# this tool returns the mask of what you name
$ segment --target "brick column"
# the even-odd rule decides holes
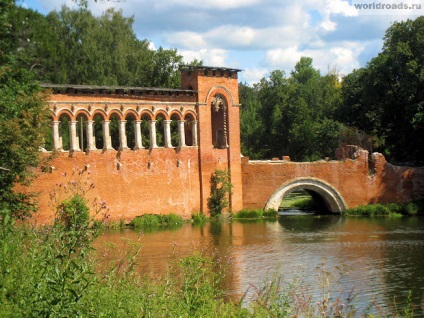
[[[53,121],[52,125],[53,143],[53,150],[58,150],[62,149],[63,145],[62,144],[62,140],[60,136],[59,129],[60,121]]]
[[[77,136],[77,132],[76,127],[78,122],[76,121],[71,121],[69,122],[70,130],[69,129],[70,137],[70,151],[81,151],[79,145],[79,139]]]
[[[179,142],[179,147],[186,147],[185,140],[185,130],[184,128],[185,120],[179,120],[178,123]]]
[[[119,123],[119,135],[120,145],[119,150],[129,149],[128,148],[126,133],[126,120],[120,120]]]
[[[87,127],[86,125],[87,146],[87,150],[96,150],[95,137],[94,138],[93,126],[93,122],[92,120],[88,120],[86,123]]]
[[[171,135],[171,126],[172,120],[164,120],[164,127],[165,143],[165,147],[168,148],[172,148]]]
[[[156,120],[151,120],[149,121],[150,127],[150,148],[158,148],[156,138]]]
[[[135,139],[135,143],[134,150],[141,149],[143,148],[142,143],[141,126],[141,122],[140,120],[136,120],[137,121],[134,121]]]
[[[193,146],[198,146],[197,133],[197,122],[198,124],[197,120],[193,120],[195,121],[191,121],[192,134]]]
[[[110,124],[110,121],[105,120],[102,122],[103,130],[103,139],[104,143],[103,146],[103,150],[111,150],[113,149],[111,140],[109,124]]]

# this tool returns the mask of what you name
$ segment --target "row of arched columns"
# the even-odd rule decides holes
[[[69,129],[70,151],[81,151],[79,138],[77,134],[77,125],[78,121],[69,121]],[[86,150],[97,150],[95,139],[93,126],[94,120],[87,120],[85,129],[87,144]],[[111,122],[105,119],[102,123],[103,145],[103,150],[113,150],[109,124]],[[63,148],[62,138],[59,129],[60,121],[53,121],[52,127],[53,135],[53,146],[54,150],[59,150]],[[119,120],[119,150],[128,149],[126,130],[126,120]],[[132,150],[143,149],[141,130],[141,120],[135,120],[134,123],[135,141],[135,145]],[[173,148],[171,141],[171,126],[172,120],[164,120],[164,133],[165,141],[164,148]],[[185,120],[178,120],[178,134],[179,138],[178,147],[186,147],[185,136]],[[156,137],[156,120],[149,120],[150,132],[150,144],[149,148],[158,148]],[[197,120],[192,120],[188,122],[191,126],[191,136],[193,141],[191,146],[197,146]]]
[[[149,149],[162,147],[166,148],[198,146],[198,130],[197,113],[192,105],[186,107],[180,106],[174,107],[167,105],[142,108],[137,104],[123,104],[118,108],[102,103],[91,104],[66,102],[62,103],[52,102],[52,132],[50,141],[46,142],[46,150],[88,151],[100,149],[104,150]]]

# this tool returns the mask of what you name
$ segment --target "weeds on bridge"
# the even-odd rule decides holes
[[[230,177],[228,170],[221,170],[217,169],[211,176],[210,183],[210,196],[207,201],[208,209],[209,207],[210,215],[213,217],[221,215],[226,208],[230,208],[229,201],[229,197],[231,196],[232,192],[233,185],[231,184]],[[231,213],[231,208],[229,212]]]

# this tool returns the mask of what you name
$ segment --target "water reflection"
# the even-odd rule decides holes
[[[396,294],[399,303],[405,300],[410,289],[413,293],[415,305],[419,306],[424,290],[424,256],[424,218],[346,218],[328,215],[329,216],[286,216],[272,222],[212,222],[199,227],[187,224],[176,230],[146,233],[129,230],[104,232],[96,243],[100,253],[106,262],[122,255],[135,241],[142,246],[138,257],[139,271],[146,272],[163,273],[171,260],[199,249],[215,257],[231,261],[227,271],[229,279],[225,282],[230,296],[239,297],[248,289],[253,290],[252,286],[259,286],[267,279],[275,274],[282,275],[287,283],[300,274],[306,280],[305,284],[316,285],[317,269],[324,267],[335,275],[342,267],[344,275],[340,280],[337,292],[348,292],[354,289],[359,295],[357,301],[365,307],[374,295],[379,303],[385,307]]]

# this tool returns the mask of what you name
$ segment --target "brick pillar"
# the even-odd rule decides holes
[[[79,139],[77,136],[77,132],[76,128],[77,124],[77,121],[70,121],[69,123],[70,143],[70,151],[81,151],[79,145]]]
[[[62,140],[59,133],[59,127],[60,121],[53,121],[52,125],[53,143],[53,150],[58,150],[62,149],[63,145],[62,144]]]
[[[198,146],[197,128],[197,123],[199,123],[195,120],[191,122],[192,134],[193,146]]]
[[[129,149],[128,148],[126,132],[126,120],[120,120],[119,123],[119,135],[120,145],[119,150]]]
[[[172,120],[164,120],[164,127],[165,143],[165,147],[168,148],[172,148],[171,135],[171,126]]]
[[[151,120],[149,121],[150,127],[150,148],[158,148],[156,138],[156,120]]]
[[[186,146],[185,141],[185,129],[184,131],[185,120],[179,120],[178,123],[179,141],[179,147],[184,147]]]
[[[85,123],[87,124],[86,128],[87,144],[87,150],[95,150],[96,148],[95,139],[93,129],[93,121],[91,120],[89,120]]]
[[[134,121],[135,139],[135,143],[134,150],[138,149],[142,149],[143,148],[142,143],[142,138],[141,131],[140,126],[141,128],[141,122],[140,120],[136,120],[137,121]]]
[[[112,145],[110,133],[110,129],[109,127],[110,121],[105,120],[105,121],[102,122],[103,130],[103,139],[104,141],[103,150],[113,150]]]

